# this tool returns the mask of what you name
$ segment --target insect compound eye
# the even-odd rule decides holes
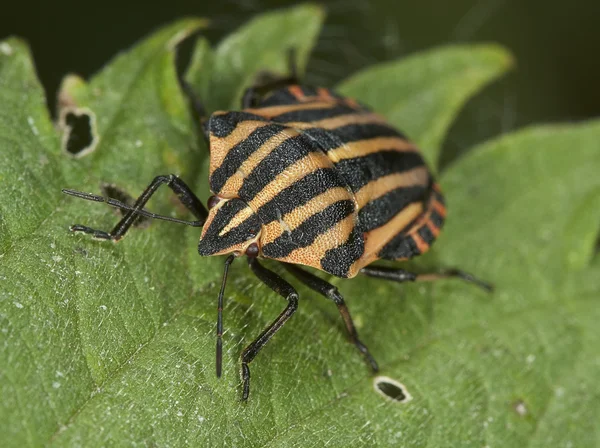
[[[259,252],[259,248],[257,243],[251,243],[253,244],[249,245],[245,252],[247,256],[251,257],[255,257],[258,256]]]
[[[212,195],[214,196],[210,196],[207,202],[208,209],[212,209],[213,208],[220,202],[220,198],[218,196]]]

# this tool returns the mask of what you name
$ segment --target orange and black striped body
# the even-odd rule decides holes
[[[382,118],[351,99],[344,98],[326,89],[294,85],[273,92],[253,108],[234,112],[218,112],[212,115],[207,124],[210,140],[210,188],[221,201],[211,210],[198,249],[203,256],[244,250],[251,243],[258,243],[261,256],[285,262],[311,266],[340,277],[353,277],[363,267],[378,259],[403,260],[425,253],[438,235],[445,218],[444,200],[417,148]]]

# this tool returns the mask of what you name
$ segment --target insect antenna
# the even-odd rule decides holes
[[[147,218],[163,220],[171,222],[183,224],[195,227],[202,227],[205,221],[188,221],[161,215],[151,212],[145,209],[138,209],[113,198],[108,198],[92,194],[69,189],[62,189],[63,193],[82,199],[97,202],[105,203],[113,207],[128,211],[132,211],[137,214],[147,217]]]
[[[224,292],[226,284],[228,273],[229,267],[235,258],[235,255],[232,254],[225,260],[223,277],[221,287],[218,298],[218,303],[217,330],[216,355],[216,373],[217,377],[221,377],[222,367],[222,345],[223,323],[222,315],[223,307],[223,302]]]

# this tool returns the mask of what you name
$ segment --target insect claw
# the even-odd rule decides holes
[[[96,240],[111,240],[116,243],[120,238],[115,237],[109,233],[104,231],[93,229],[89,227],[77,224],[76,224],[69,227],[69,230],[72,232],[89,234],[93,236],[91,237]]]

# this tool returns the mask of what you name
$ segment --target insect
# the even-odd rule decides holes
[[[244,96],[242,111],[215,112],[203,123],[210,148],[210,188],[213,194],[205,207],[184,181],[174,175],[157,176],[131,206],[117,200],[71,190],[62,191],[80,198],[105,203],[128,211],[112,230],[107,232],[80,225],[72,225],[70,230],[91,234],[97,239],[119,241],[140,215],[202,227],[198,250],[201,256],[226,255],[223,278],[218,298],[216,358],[216,374],[221,377],[222,366],[223,300],[229,267],[235,259],[245,255],[251,270],[263,283],[287,300],[286,308],[241,354],[242,399],[247,401],[250,385],[250,363],[273,336],[290,318],[298,308],[298,294],[291,284],[276,273],[263,266],[261,259],[281,261],[285,269],[298,280],[336,304],[350,338],[373,371],[378,372],[378,364],[360,339],[344,299],[337,288],[299,265],[308,266],[338,277],[351,278],[359,274],[399,282],[435,279],[456,276],[489,289],[488,285],[459,270],[430,274],[417,274],[398,268],[371,266],[376,259],[408,260],[427,251],[442,229],[446,213],[443,195],[415,145],[378,115],[354,100],[339,95],[326,88],[316,88],[297,84],[293,75],[290,80],[248,90]],[[195,217],[196,221],[185,221],[152,213],[143,207],[160,185],[167,185]]]

